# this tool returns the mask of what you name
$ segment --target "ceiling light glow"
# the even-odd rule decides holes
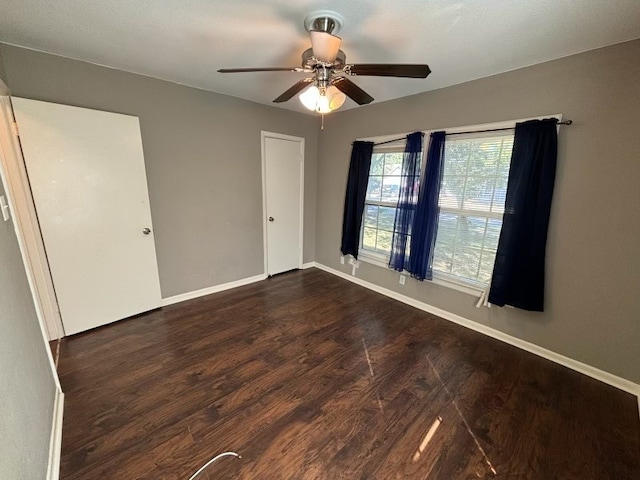
[[[298,96],[302,104],[308,109],[323,114],[329,113],[338,109],[343,105],[346,100],[345,94],[343,93],[334,86],[330,86],[323,91],[316,86],[312,85]]]

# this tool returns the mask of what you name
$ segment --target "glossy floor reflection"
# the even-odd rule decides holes
[[[243,459],[224,458],[206,468],[196,480],[231,479],[564,479],[640,479],[640,424],[635,397],[510,346],[399,303],[318,270],[312,269],[279,276],[256,284],[178,304],[65,340],[60,351],[60,374],[66,397],[62,468],[62,479],[187,479],[216,454],[226,451],[238,452]]]

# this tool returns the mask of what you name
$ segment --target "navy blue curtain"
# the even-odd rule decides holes
[[[506,194],[505,209],[488,302],[500,306],[509,305],[530,311],[543,311],[544,300],[545,256],[548,225],[555,178],[557,155],[557,119],[546,119],[523,122],[516,125],[511,163]]]
[[[410,254],[407,269],[411,276],[419,280],[432,279],[432,262],[437,232],[439,212],[438,202],[444,167],[444,151],[446,135],[444,131],[432,132],[426,162],[424,177],[419,189],[419,196],[414,215],[410,245]]]
[[[395,218],[389,267],[398,271],[402,271],[408,268],[407,242],[410,235],[418,196],[421,167],[421,160],[424,132],[415,132],[407,136],[402,166],[400,189]]]
[[[357,258],[362,218],[368,182],[369,173],[374,144],[373,142],[355,141],[352,146],[352,150],[345,198],[342,233],[341,250],[344,255],[350,254],[355,258]]]

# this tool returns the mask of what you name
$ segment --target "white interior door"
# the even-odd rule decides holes
[[[136,117],[13,97],[13,104],[26,166],[66,335],[77,333],[159,307],[161,298],[139,122]]]
[[[300,138],[263,133],[263,144],[266,232],[266,269],[268,276],[302,267],[302,188],[304,140]]]

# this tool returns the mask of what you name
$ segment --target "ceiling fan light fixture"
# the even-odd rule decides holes
[[[331,112],[332,111],[330,105],[330,103],[328,97],[324,95],[320,95],[317,102],[316,111],[319,113],[323,114],[327,114]]]
[[[330,113],[340,108],[344,103],[346,99],[345,94],[333,86],[329,86],[323,93],[317,86],[312,85],[298,96],[302,104],[309,110],[324,114]]]
[[[307,89],[299,95],[299,98],[304,107],[311,111],[315,111],[320,94],[318,87],[312,85]]]
[[[342,107],[346,100],[346,95],[341,91],[334,86],[329,86],[326,91],[326,96],[329,101],[329,106],[332,111],[336,110]]]

